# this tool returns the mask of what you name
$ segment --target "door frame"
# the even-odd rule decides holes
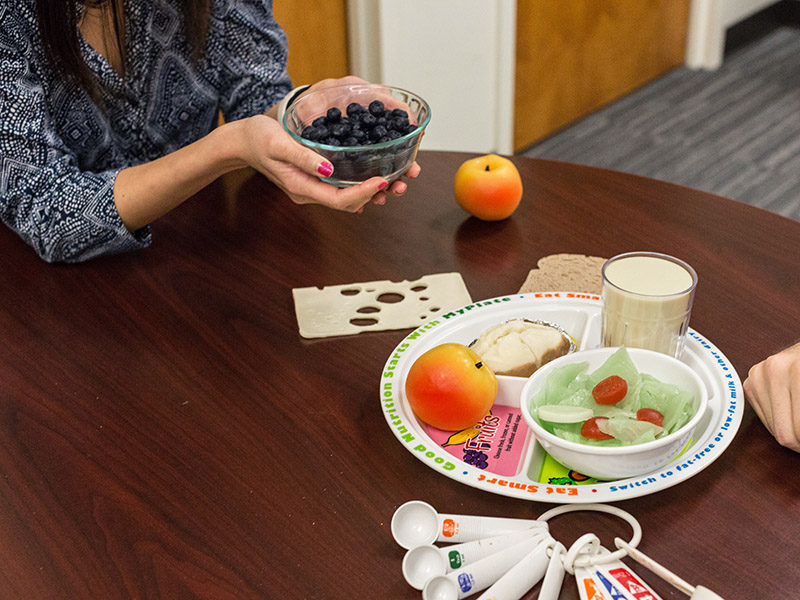
[[[726,30],[730,27],[768,6],[777,2],[777,0],[691,0],[687,35],[686,66],[693,69],[715,70],[722,65],[724,53]]]

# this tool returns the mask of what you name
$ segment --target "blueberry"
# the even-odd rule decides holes
[[[372,140],[377,140],[381,138],[387,134],[387,130],[385,126],[381,125],[376,125],[369,133],[369,138]]]
[[[408,127],[409,123],[408,119],[403,117],[392,117],[389,122],[388,128],[399,132],[403,132]]]
[[[376,125],[380,125],[388,128],[388,121],[385,116],[381,116],[377,118]]]
[[[342,114],[340,109],[333,107],[329,109],[326,114],[326,117],[329,123],[336,123],[340,121]]]
[[[337,138],[333,137],[328,137],[321,140],[321,143],[328,145],[335,146],[340,146],[341,144],[339,140]]]
[[[405,110],[397,108],[396,108],[391,111],[391,116],[395,118],[399,117],[403,117],[407,119],[408,119],[408,114]]]
[[[336,123],[329,128],[330,135],[336,138],[341,139],[348,136],[350,132],[348,126],[342,123]]]
[[[361,121],[362,126],[366,129],[370,129],[374,127],[377,122],[377,118],[373,114],[367,113],[362,116]]]
[[[327,125],[327,121],[325,116],[320,116],[312,121],[312,125],[316,127],[323,127]]]
[[[356,102],[352,102],[347,106],[346,110],[346,114],[350,117],[363,113],[367,110],[364,107]]]
[[[393,140],[402,137],[402,133],[394,129],[390,129],[387,134],[388,138]]]
[[[345,146],[355,146],[359,145],[359,141],[355,137],[351,136],[342,140],[342,145]]]
[[[377,117],[382,115],[385,109],[383,102],[377,100],[373,100],[369,105],[369,112],[373,115]]]
[[[356,139],[358,143],[359,142],[362,141],[367,137],[367,133],[364,130],[360,129],[353,129],[351,133],[352,137]]]
[[[328,136],[327,128],[323,127],[316,127],[312,125],[312,126],[307,127],[303,130],[302,137],[311,141],[317,141],[322,139]]]
[[[411,133],[417,129],[417,126],[413,124],[409,124],[402,133],[407,134]]]
[[[322,139],[330,136],[330,133],[328,127],[324,126],[322,127],[317,127],[317,140],[321,140]]]
[[[391,141],[392,139],[388,134],[387,135],[381,136],[377,141],[377,143],[381,143]]]

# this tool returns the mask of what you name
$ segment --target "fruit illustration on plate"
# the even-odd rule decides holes
[[[468,441],[477,437],[481,433],[481,429],[477,423],[469,427],[453,433],[445,442],[441,444],[442,447],[453,446],[460,446],[464,444]]]
[[[566,476],[558,477],[552,477],[548,479],[548,483],[552,485],[573,485],[592,480],[591,478],[574,470],[570,470]]]
[[[490,410],[497,394],[497,379],[491,369],[483,363],[479,355],[465,345],[454,343],[444,343],[429,350],[416,359],[410,368],[406,378],[405,391],[410,407],[419,419],[432,426],[447,431],[459,431],[475,426]]]
[[[457,203],[464,211],[484,221],[498,221],[509,217],[517,208],[522,198],[523,188],[521,178],[515,165],[511,160],[494,154],[489,154],[465,161],[456,172],[454,183],[454,192]]]

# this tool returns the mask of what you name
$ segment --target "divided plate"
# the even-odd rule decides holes
[[[404,390],[407,371],[421,354],[439,344],[451,341],[468,345],[490,326],[514,318],[523,318],[546,321],[562,327],[574,338],[578,351],[600,346],[600,296],[568,292],[539,292],[493,298],[440,314],[412,332],[398,345],[387,360],[381,377],[380,392],[383,411],[392,432],[407,450],[429,467],[457,481],[493,493],[530,500],[559,503],[610,502],[637,497],[660,491],[694,476],[718,458],[731,442],[741,423],[744,399],[740,379],[728,360],[714,345],[691,328],[688,333],[682,360],[698,373],[708,388],[709,408],[684,452],[664,468],[643,476],[613,481],[588,480],[558,464],[544,452],[522,418],[519,409],[519,396],[526,378],[498,376],[498,395],[491,413],[479,427],[459,432],[441,432],[419,421],[410,409]]]

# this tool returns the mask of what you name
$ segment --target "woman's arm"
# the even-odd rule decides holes
[[[341,189],[321,181],[320,177],[330,174],[332,166],[319,155],[297,143],[288,136],[276,120],[265,114],[224,124],[196,142],[151,162],[120,170],[114,185],[114,199],[118,213],[128,230],[134,231],[151,223],[177,206],[224,173],[249,166],[259,171],[281,188],[294,202],[300,204],[315,203],[355,213],[371,200],[381,202],[382,192],[387,182],[383,177],[374,177],[360,185]]]
[[[361,185],[341,190],[319,180],[330,172],[322,157],[292,140],[276,120],[276,104],[291,87],[279,62],[262,70],[231,67],[230,62],[250,63],[268,47],[280,51],[281,39],[268,25],[262,39],[245,26],[239,3],[235,11],[245,34],[238,36],[247,42],[243,56],[210,53],[209,62],[222,61],[221,69],[203,71],[207,78],[218,72],[232,76],[230,81],[214,82],[232,93],[219,99],[229,122],[198,139],[191,130],[187,146],[167,138],[170,122],[160,122],[157,139],[148,139],[152,147],[132,152],[131,157],[159,156],[158,146],[163,140],[165,152],[158,158],[137,165],[138,158],[130,158],[110,142],[94,104],[69,100],[69,118],[75,129],[64,126],[64,110],[54,115],[51,99],[61,90],[50,77],[30,40],[33,22],[13,14],[4,33],[12,43],[0,46],[0,105],[10,108],[0,116],[0,160],[3,164],[3,176],[0,180],[0,219],[16,232],[47,262],[79,262],[98,256],[146,247],[152,241],[148,225],[177,206],[223,173],[249,165],[265,175],[298,203],[318,203],[342,210],[357,211],[371,199],[382,204],[386,191],[402,194],[406,184],[400,181],[382,191],[386,181],[378,176]],[[234,43],[222,34],[211,47]],[[420,169],[415,164],[407,175],[413,177]],[[72,132],[80,136],[78,144],[72,142]],[[132,138],[124,143],[138,143]]]

